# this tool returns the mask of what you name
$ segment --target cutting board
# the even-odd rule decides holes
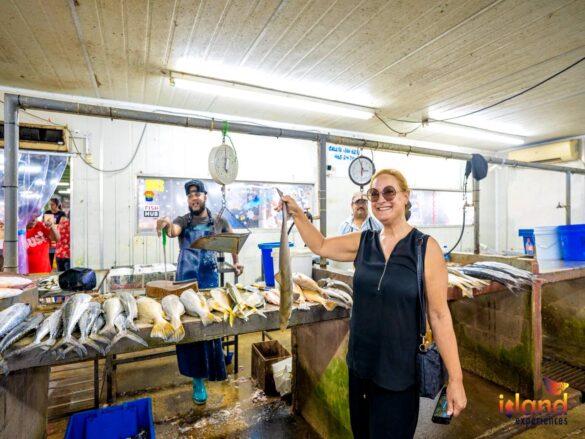
[[[145,290],[147,296],[153,298],[160,299],[170,294],[180,295],[184,291],[188,289],[192,289],[197,292],[199,291],[197,281],[185,282],[181,282],[177,283],[172,281],[158,280],[147,282]]]

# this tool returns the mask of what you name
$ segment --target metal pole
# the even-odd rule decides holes
[[[569,225],[571,224],[571,174],[570,172],[566,172],[566,205],[565,210],[566,208],[566,224]]]
[[[327,169],[326,154],[327,149],[326,146],[326,136],[320,136],[318,146],[319,158],[318,162],[319,172],[319,206],[320,230],[323,236],[327,236],[327,220],[326,216],[327,190],[326,167]],[[326,258],[322,257],[320,259],[320,267],[325,268],[327,263]]]
[[[18,235],[18,162],[19,137],[18,104],[18,98],[14,95],[6,94],[4,100],[4,137],[5,141],[4,158],[4,175],[5,221],[4,258],[4,271],[11,272],[18,272],[18,247],[17,243]]]
[[[480,254],[480,192],[480,182],[474,178],[473,181],[473,195],[474,217],[474,254]]]
[[[193,117],[124,109],[86,104],[75,103],[23,96],[18,96],[19,105],[25,108],[68,113],[82,115],[178,126],[211,130],[219,130],[224,121],[217,119],[210,120]],[[437,150],[426,148],[340,136],[320,134],[321,133],[270,127],[234,122],[230,122],[230,131],[239,133],[273,137],[279,137],[314,141],[319,142],[322,137],[325,142],[376,150],[399,152],[461,160],[471,160],[472,154]],[[585,175],[585,169],[564,167],[539,163],[529,163],[489,156],[484,156],[488,163],[517,167],[537,169],[558,172],[569,172],[573,174]],[[12,96],[16,99],[16,95],[5,94],[5,98]]]

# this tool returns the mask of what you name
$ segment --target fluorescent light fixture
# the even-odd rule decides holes
[[[511,145],[521,145],[525,143],[524,138],[520,136],[497,132],[469,126],[439,121],[434,122],[430,120],[427,129],[440,133],[473,139],[500,143]]]
[[[70,183],[68,182],[60,182],[55,185],[58,187],[69,187],[70,185]]]
[[[175,87],[182,88],[205,94],[216,95],[263,104],[301,110],[366,120],[372,118],[375,110],[371,108],[342,102],[318,98],[240,83],[220,80],[201,76],[173,73],[170,79],[170,84]]]
[[[66,194],[66,195],[71,193],[71,189],[70,188],[66,188],[68,189],[60,190],[57,192],[60,194]]]
[[[18,171],[21,172],[31,174],[35,174],[40,173],[42,169],[42,165],[36,165],[32,164],[34,165],[25,165],[19,166]]]

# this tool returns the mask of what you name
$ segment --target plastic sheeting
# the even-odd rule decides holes
[[[26,225],[40,215],[43,207],[54,193],[68,162],[68,156],[48,154],[23,152],[19,153],[18,168],[18,257],[19,273],[28,273],[28,261],[26,247]],[[0,187],[0,216],[5,223],[4,198],[4,157],[2,153],[0,167],[0,180],[2,187]]]

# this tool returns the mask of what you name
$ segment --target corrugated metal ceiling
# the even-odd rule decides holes
[[[465,0],[447,1],[421,0],[239,0],[171,0],[6,0],[0,2],[0,85],[127,101],[377,134],[393,134],[377,119],[364,121],[281,109],[176,89],[160,71],[172,70],[219,75],[244,82],[248,80],[270,87],[323,94],[337,100],[354,102],[375,107],[394,129],[405,132],[417,125],[389,120],[396,119],[419,121],[422,117],[446,118],[473,111],[525,89],[585,56],[585,0]],[[530,92],[495,108],[455,121],[464,124],[525,135],[528,142],[585,134],[585,62]],[[414,139],[493,149],[504,148],[501,144],[466,139],[432,131],[432,125],[408,135]]]

